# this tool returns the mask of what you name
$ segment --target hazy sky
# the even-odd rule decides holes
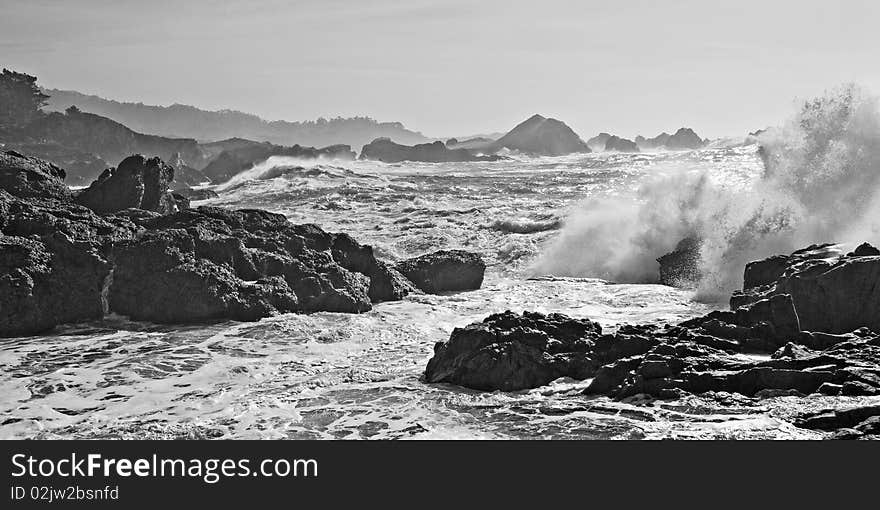
[[[880,1],[748,0],[586,1],[331,0],[273,1],[247,0],[161,1],[151,0],[0,0],[0,65],[37,75],[43,86],[83,91],[114,99],[157,104],[185,103],[208,109],[233,108],[271,119],[301,120],[335,116],[368,115],[381,120],[397,120],[432,137],[506,130],[535,112],[567,121],[585,139],[603,129],[628,137],[691,126],[704,136],[735,135],[780,122],[793,110],[794,99],[808,97],[850,80],[880,93]]]

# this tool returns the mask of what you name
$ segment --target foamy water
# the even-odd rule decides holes
[[[679,153],[583,155],[559,158],[521,158],[491,163],[386,165],[372,162],[311,162],[277,160],[220,189],[220,198],[207,202],[228,207],[258,207],[285,214],[294,222],[314,222],[328,230],[348,232],[390,261],[442,248],[460,248],[483,253],[489,266],[482,290],[441,296],[414,295],[400,302],[382,303],[366,314],[287,314],[256,322],[171,327],[129,322],[119,316],[100,323],[65,327],[48,336],[1,340],[0,437],[313,438],[648,438],[676,437],[811,438],[822,434],[794,428],[784,420],[795,411],[829,406],[829,397],[751,399],[729,394],[676,401],[613,401],[579,395],[588,382],[561,380],[535,390],[512,393],[483,393],[445,385],[427,385],[419,380],[436,342],[447,339],[451,330],[503,310],[555,312],[597,320],[610,330],[623,323],[678,322],[721,305],[695,302],[693,293],[657,285],[609,283],[589,276],[602,256],[625,258],[624,245],[584,243],[584,228],[594,203],[626,204],[637,209],[652,199],[639,191],[664,176],[689,181],[705,175],[720,189],[745,189],[759,177],[762,167],[754,146]],[[667,236],[637,255],[647,263],[677,242],[678,232],[666,231]],[[596,239],[612,241],[613,231]]]

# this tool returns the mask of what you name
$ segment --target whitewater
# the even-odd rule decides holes
[[[309,161],[272,157],[216,189],[220,198],[193,203],[234,208],[259,208],[284,214],[294,223],[314,223],[331,232],[347,232],[390,262],[440,249],[462,249],[482,254],[488,266],[482,289],[441,295],[412,295],[399,302],[380,303],[364,314],[286,314],[251,323],[225,322],[204,325],[172,326],[132,322],[123,317],[59,328],[52,335],[1,340],[0,438],[332,438],[339,439],[542,438],[585,439],[722,438],[818,438],[824,433],[796,428],[788,423],[794,414],[836,406],[861,404],[866,397],[785,396],[760,399],[722,393],[663,400],[636,397],[619,402],[579,394],[590,382],[562,379],[532,391],[483,393],[449,385],[428,385],[420,380],[435,343],[448,339],[452,330],[504,310],[554,312],[593,319],[611,332],[623,324],[674,323],[725,307],[730,291],[740,286],[744,262],[823,241],[876,241],[877,151],[871,149],[878,139],[876,104],[854,95],[835,95],[804,110],[790,125],[762,136],[761,143],[720,145],[688,152],[597,153],[551,158],[512,157],[497,162],[388,164],[366,161]],[[704,278],[688,290],[657,285],[657,259],[690,234],[704,238],[701,254]]]

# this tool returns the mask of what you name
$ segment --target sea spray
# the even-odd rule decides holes
[[[618,282],[645,283],[657,281],[658,269],[656,258],[670,252],[683,237],[697,236],[703,240],[700,257],[700,271],[703,275],[696,297],[706,301],[723,300],[742,283],[742,270],[746,262],[778,253],[786,253],[816,242],[856,243],[877,240],[880,234],[880,121],[876,99],[851,84],[804,103],[802,109],[782,127],[769,130],[758,137],[762,148],[754,155],[762,160],[764,172],[743,188],[728,187],[709,171],[684,169],[647,179],[634,195],[587,200],[566,218],[560,235],[533,264],[531,273],[599,277]]]

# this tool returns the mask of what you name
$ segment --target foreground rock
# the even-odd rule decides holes
[[[476,151],[460,148],[450,149],[442,142],[436,142],[409,146],[398,144],[387,138],[379,138],[364,146],[359,159],[375,160],[390,163],[397,163],[405,161],[428,162],[438,163],[443,162],[494,161],[501,159],[497,156],[483,155]]]
[[[482,283],[486,266],[481,257],[477,254],[461,250],[442,250],[400,262],[394,267],[419,289],[428,293],[438,293],[452,291],[461,291],[479,289]]]
[[[109,305],[111,310],[135,319],[169,323],[202,321],[223,318],[253,320],[277,313],[298,311],[365,312],[375,302],[401,298],[411,290],[403,279],[373,257],[371,248],[360,245],[344,234],[330,234],[313,225],[291,225],[284,216],[257,210],[230,211],[211,207],[202,207],[169,215],[137,220],[145,230],[139,237],[113,247],[114,268]]]
[[[347,235],[326,233],[315,225],[291,225],[284,216],[257,210],[231,211],[207,206],[160,215],[162,197],[147,190],[163,188],[147,184],[167,180],[168,165],[141,157],[127,158],[116,172],[98,181],[83,201],[100,210],[114,210],[103,215],[74,201],[61,181],[64,172],[46,163],[12,154],[4,154],[0,176],[0,336],[16,336],[40,333],[60,324],[99,319],[112,311],[139,320],[172,323],[225,319],[254,320],[281,312],[364,312],[376,302],[399,299],[416,289],[403,275],[374,257],[371,247],[361,245]]]
[[[15,151],[0,152],[0,189],[4,189],[12,195],[24,198],[44,198],[69,199],[72,194],[63,181],[66,175],[64,170],[55,165],[39,159],[25,156]]]
[[[734,393],[757,399],[781,396],[880,397],[880,337],[873,325],[878,321],[875,291],[880,285],[880,256],[872,245],[862,245],[845,256],[832,245],[821,245],[749,264],[745,272],[746,291],[735,295],[735,308],[729,311],[718,311],[675,325],[624,326],[612,333],[603,333],[601,327],[586,319],[575,319],[556,314],[549,315],[506,312],[454,331],[448,341],[438,343],[425,371],[426,382],[446,382],[480,390],[512,391],[542,386],[559,377],[591,380],[584,393],[624,399],[638,395],[674,399],[687,395]],[[796,426],[836,432],[834,437],[858,438],[880,433],[880,413],[875,405],[851,409],[806,413],[795,421]],[[678,252],[687,252],[687,246],[680,245]]]
[[[650,338],[635,336],[630,340],[602,334],[601,326],[591,321],[574,319],[558,314],[523,313],[522,315],[506,312],[487,317],[484,321],[454,330],[449,340],[435,345],[433,358],[429,361],[425,374],[426,381],[430,383],[446,382],[480,390],[512,391],[542,386],[560,377],[583,379],[590,377],[604,364],[628,356],[644,353],[656,342]]]
[[[864,326],[880,332],[880,256],[875,248],[867,244],[844,256],[836,245],[824,244],[811,246],[788,255],[780,255],[748,264],[744,272],[744,289],[731,297],[731,308],[735,308],[775,294],[789,294],[792,299],[805,330],[835,333],[844,333]]]
[[[141,155],[135,155],[124,159],[116,169],[108,169],[98,177],[98,179],[76,197],[76,202],[89,208],[98,213],[112,213],[133,208],[156,212],[162,214],[169,214],[178,211],[177,202],[169,190],[170,184],[174,179],[174,169],[158,158],[146,158]]]

